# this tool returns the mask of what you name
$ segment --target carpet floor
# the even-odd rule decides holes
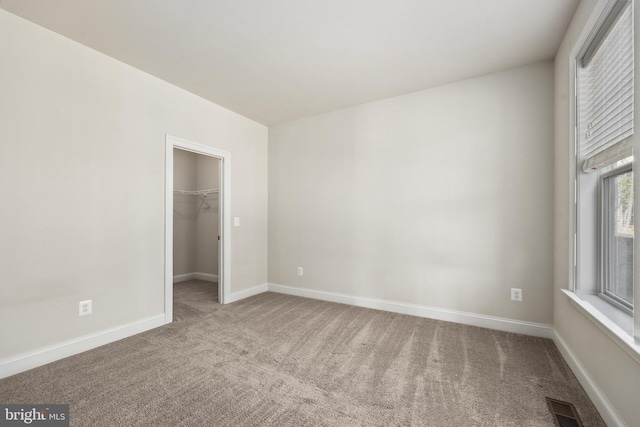
[[[215,286],[207,282],[193,281],[175,285],[174,323],[4,379],[0,380],[0,403],[69,403],[71,426],[464,426],[551,427],[555,425],[545,401],[545,396],[573,403],[586,427],[606,426],[551,340],[267,292],[226,306],[218,305]]]

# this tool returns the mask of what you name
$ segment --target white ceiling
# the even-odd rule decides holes
[[[579,0],[172,0],[0,0],[0,7],[264,124],[269,125],[419,90],[504,69],[553,58]]]

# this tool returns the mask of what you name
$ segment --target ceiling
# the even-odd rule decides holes
[[[0,0],[0,7],[261,123],[269,125],[432,87],[496,71],[553,58],[579,0],[205,0]]]

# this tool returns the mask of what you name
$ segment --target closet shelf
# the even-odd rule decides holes
[[[198,196],[201,200],[205,208],[208,209],[211,207],[207,202],[206,198],[210,194],[219,193],[219,189],[207,189],[205,190],[173,190],[174,194],[190,195],[194,196]]]
[[[194,195],[195,196],[205,196],[209,194],[216,193],[220,192],[219,191],[218,189],[207,189],[205,190],[173,190],[174,194]]]

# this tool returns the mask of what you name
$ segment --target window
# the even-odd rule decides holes
[[[600,293],[611,302],[617,304],[622,308],[628,310],[633,309],[633,248],[634,226],[633,185],[633,173],[630,162],[614,168],[611,172],[602,174],[601,189],[601,228],[602,272]]]
[[[633,25],[633,5],[631,1],[617,0],[588,40],[577,59],[576,92],[577,129],[576,136],[576,259],[575,284],[576,292],[583,295],[597,295],[615,307],[632,314],[634,301],[633,262],[634,218],[633,169],[634,66]]]

